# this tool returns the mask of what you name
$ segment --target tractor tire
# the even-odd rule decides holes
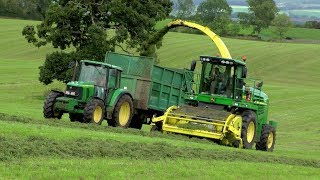
[[[242,127],[241,136],[243,143],[243,148],[247,149],[251,149],[255,141],[257,125],[255,112],[248,110],[247,110],[242,113]]]
[[[46,98],[45,103],[44,101],[43,112],[45,118],[54,118],[61,119],[61,118],[63,114],[62,112],[58,112],[54,111],[54,105],[56,101],[57,98],[63,96],[61,93],[55,92],[52,91]]]
[[[130,125],[130,128],[141,129],[142,127],[145,116],[140,114],[135,114],[137,115],[133,115]]]
[[[131,122],[133,115],[133,103],[132,98],[128,95],[124,94],[126,95],[122,95],[116,104],[116,105],[113,112],[112,119],[108,121],[108,124],[111,126],[117,127],[128,128]]]
[[[105,112],[105,106],[102,100],[98,99],[91,99],[86,105],[84,109],[83,120],[86,123],[94,123],[100,125],[101,125],[102,122],[104,118]]]
[[[256,143],[256,148],[257,150],[266,151],[272,152],[274,148],[276,139],[276,129],[269,125],[263,125],[260,138],[260,141]]]
[[[69,118],[71,122],[73,122],[77,121],[83,123],[84,122],[83,118],[83,114],[73,113],[69,113]]]

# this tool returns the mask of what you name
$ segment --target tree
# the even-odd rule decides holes
[[[197,18],[212,29],[216,31],[217,33],[221,35],[225,35],[227,32],[227,27],[230,22],[230,18],[232,10],[232,9],[228,4],[226,0],[206,0],[199,4],[199,5],[197,9],[196,18]]]
[[[273,20],[278,12],[279,11],[274,1],[272,0],[247,0],[247,2],[249,6],[249,12],[247,13],[239,13],[238,15],[241,24],[247,26],[247,27],[252,26],[253,26],[253,34],[255,33],[260,34],[260,33],[264,28],[268,28],[271,24]]]
[[[304,27],[309,28],[320,29],[320,20],[319,22],[317,21],[309,21],[305,22],[305,23]]]
[[[107,1],[103,0],[95,0],[91,1],[83,0],[60,0],[52,3],[46,13],[44,20],[37,26],[25,26],[22,33],[29,43],[33,43],[37,48],[51,43],[54,48],[60,49],[60,51],[47,55],[44,65],[40,67],[40,75],[39,80],[45,84],[50,84],[55,79],[65,82],[70,80],[69,72],[67,64],[84,59],[90,59],[103,62],[106,51],[115,51],[116,46],[120,47],[124,50],[123,44],[130,48],[134,48],[145,55],[154,55],[154,50],[147,53],[144,53],[143,45],[146,40],[154,34],[155,30],[154,28],[156,21],[166,18],[172,10],[172,3],[168,0],[151,0],[147,1],[143,0],[111,0]],[[63,51],[70,47],[75,51]],[[60,75],[65,73],[65,77]]]
[[[275,28],[275,32],[278,34],[280,39],[281,39],[285,38],[287,31],[292,27],[292,23],[290,19],[290,17],[285,14],[278,14],[273,21],[272,24]]]
[[[191,16],[195,8],[194,3],[193,5],[193,0],[177,0],[177,8],[178,10],[177,14],[177,18],[184,19]]]

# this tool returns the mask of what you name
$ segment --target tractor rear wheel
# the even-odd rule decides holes
[[[56,101],[57,98],[63,96],[62,93],[54,92],[52,91],[46,98],[45,103],[44,101],[43,112],[45,118],[56,118],[61,119],[61,118],[63,114],[62,112],[56,111],[54,109],[54,105]]]
[[[241,136],[243,143],[243,148],[247,149],[251,149],[255,141],[257,125],[256,121],[256,117],[255,112],[248,110],[247,110],[242,113],[242,127]]]
[[[118,101],[114,109],[112,117],[113,117],[111,121],[110,119],[108,122],[108,124],[115,127],[119,126],[125,128],[129,127],[131,120],[133,116],[133,103],[132,98],[128,95],[122,95]]]
[[[274,148],[275,144],[276,136],[276,129],[269,125],[263,125],[260,138],[260,141],[256,143],[256,149],[259,150],[264,151],[268,151],[272,152]]]
[[[69,113],[69,118],[71,122],[73,122],[77,121],[82,123],[83,121],[83,114],[75,113]]]
[[[102,122],[104,118],[105,110],[105,106],[102,100],[98,99],[93,99],[87,103],[84,109],[84,113],[83,118],[84,122],[99,124],[99,126]]]

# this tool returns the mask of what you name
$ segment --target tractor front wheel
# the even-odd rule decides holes
[[[242,113],[242,127],[241,136],[243,143],[243,148],[247,149],[251,149],[255,141],[257,125],[256,120],[256,116],[254,112],[249,110],[247,110]]]
[[[57,98],[63,96],[62,93],[54,92],[52,91],[46,98],[45,103],[44,101],[43,112],[45,118],[56,118],[61,119],[61,118],[63,114],[62,112],[56,111],[54,109],[54,105],[56,101]]]
[[[275,144],[276,136],[276,129],[269,125],[264,125],[262,128],[260,139],[260,141],[256,143],[256,149],[259,150],[264,151],[268,151],[272,152],[274,148]]]
[[[118,101],[113,112],[112,120],[110,120],[109,119],[108,124],[115,127],[119,126],[120,127],[126,128],[130,125],[133,114],[133,103],[132,98],[128,95],[122,95]]]
[[[102,100],[97,99],[93,99],[87,103],[84,109],[84,113],[83,118],[84,122],[99,124],[99,126],[102,122],[104,118],[105,110],[105,106]]]

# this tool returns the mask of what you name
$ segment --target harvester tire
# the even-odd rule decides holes
[[[251,149],[255,141],[257,125],[256,120],[256,116],[255,112],[248,110],[247,110],[242,113],[242,127],[241,136],[243,143],[243,148],[247,149]]]
[[[131,122],[133,115],[133,103],[132,98],[128,95],[124,94],[126,95],[122,95],[116,104],[116,105],[113,112],[112,119],[107,121],[110,126],[128,128]]]
[[[61,119],[61,118],[63,114],[62,112],[55,112],[54,109],[54,105],[56,101],[57,98],[63,96],[62,93],[54,92],[52,91],[46,98],[45,103],[44,101],[43,112],[45,118],[54,118]]]
[[[69,113],[69,118],[71,122],[73,122],[77,121],[82,123],[83,121],[83,114],[73,113]]]
[[[86,105],[84,109],[84,111],[83,118],[84,122],[90,123],[101,124],[104,118],[105,110],[105,106],[102,100],[98,99],[91,99]]]
[[[272,152],[274,148],[275,144],[276,136],[276,129],[269,125],[263,125],[260,138],[260,141],[256,143],[256,148],[257,150],[266,151]]]

